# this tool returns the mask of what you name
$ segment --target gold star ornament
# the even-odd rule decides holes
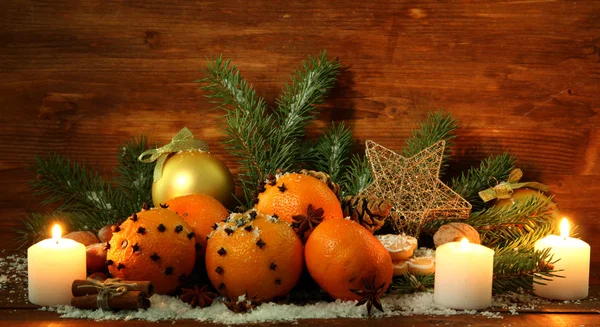
[[[445,141],[440,141],[409,158],[404,157],[372,141],[366,140],[366,155],[371,167],[374,181],[369,187],[362,192],[382,199],[389,200],[393,205],[391,216],[399,230],[413,236],[418,237],[425,221],[435,219],[467,219],[471,210],[471,204],[438,179],[445,147]]]

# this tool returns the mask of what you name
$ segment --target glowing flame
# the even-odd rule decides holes
[[[469,242],[470,241],[466,238],[464,238],[459,242],[462,244],[468,244]]]
[[[57,243],[60,238],[61,238],[62,232],[60,225],[56,224],[55,224],[52,229],[52,237]]]
[[[569,237],[569,232],[570,226],[568,221],[566,217],[564,217],[561,222],[560,225],[560,233],[561,237],[565,238],[565,239]]]

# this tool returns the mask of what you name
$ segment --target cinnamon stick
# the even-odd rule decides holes
[[[146,309],[150,306],[150,302],[141,291],[130,291],[118,296],[108,297],[107,301],[108,309],[115,310],[129,310]],[[72,298],[71,303],[72,306],[77,308],[89,310],[94,309],[100,309],[99,305],[98,294],[93,294],[91,295],[80,296]]]
[[[72,285],[72,293],[74,297],[96,294],[99,292],[97,287],[91,282],[87,280],[75,280]],[[120,282],[132,285],[127,287],[129,291],[138,291],[142,292],[145,297],[151,297],[154,293],[154,287],[152,283],[148,281],[122,281]]]

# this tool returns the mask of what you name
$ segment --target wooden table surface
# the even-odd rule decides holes
[[[318,119],[308,129],[308,137],[315,137],[332,121],[345,121],[357,142],[356,151],[363,151],[364,140],[371,139],[397,151],[430,109],[444,108],[455,115],[460,123],[450,171],[456,173],[476,164],[488,155],[509,151],[517,156],[526,180],[536,180],[549,185],[563,212],[579,225],[579,235],[592,245],[592,283],[597,286],[600,262],[600,120],[600,1],[537,1],[533,0],[445,1],[346,0],[342,1],[237,1],[0,0],[0,181],[0,249],[14,250],[14,230],[22,226],[20,219],[30,212],[49,210],[40,205],[40,198],[32,196],[26,183],[36,176],[29,168],[35,155],[59,152],[96,168],[102,175],[113,178],[117,148],[125,139],[144,133],[154,142],[166,143],[184,125],[208,142],[212,153],[223,160],[235,174],[238,170],[237,160],[223,149],[215,111],[193,81],[203,76],[197,69],[220,53],[232,59],[261,96],[271,103],[300,61],[325,49],[340,60],[344,68],[336,88],[321,109]],[[496,320],[470,316],[388,318],[375,321],[382,326],[412,325],[467,326],[596,326],[600,317],[589,311],[568,313],[550,310],[543,313],[525,313]],[[0,300],[0,324],[10,326],[80,326],[93,325],[136,326],[144,322],[99,323],[58,319],[55,313],[35,311],[5,294]],[[374,321],[336,319],[326,323],[336,326],[370,326]],[[322,321],[301,321],[299,325],[319,326]],[[183,322],[179,325],[199,325],[194,322]]]

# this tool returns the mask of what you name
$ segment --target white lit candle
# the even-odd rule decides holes
[[[61,230],[59,225],[55,225],[52,231],[52,238],[44,240],[35,244],[28,249],[28,281],[29,301],[34,304],[45,306],[64,304],[70,304],[72,296],[71,288],[74,280],[86,278],[86,246],[73,240],[61,238]]]
[[[588,295],[589,283],[590,257],[590,245],[581,240],[569,237],[569,224],[566,218],[563,218],[560,227],[561,235],[550,235],[536,242],[535,246],[535,250],[543,250],[549,248],[552,256],[552,261],[558,260],[554,265],[554,270],[564,270],[556,273],[564,278],[556,277],[549,281],[542,281],[546,285],[541,285],[534,283],[534,294],[548,299],[567,300],[585,299]]]
[[[465,237],[461,242],[452,242],[444,244],[436,249],[436,259],[434,293],[434,301],[442,306],[455,309],[484,309],[491,305],[492,297],[493,263],[494,251],[484,246],[470,243]]]

